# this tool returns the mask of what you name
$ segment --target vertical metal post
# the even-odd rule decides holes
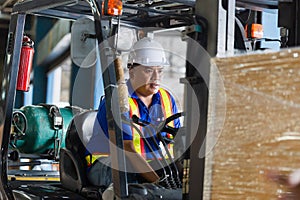
[[[196,16],[195,21],[201,31],[190,33],[187,41],[188,46],[187,50],[186,75],[186,79],[188,84],[186,88],[187,90],[187,100],[188,104],[185,105],[187,113],[186,119],[187,135],[187,146],[190,145],[184,162],[190,165],[184,167],[190,169],[185,171],[190,173],[187,176],[188,181],[184,180],[183,191],[183,199],[186,200],[190,199],[197,200],[203,200],[205,161],[205,156],[206,142],[205,142],[207,127],[208,95],[208,91],[210,68],[210,55],[204,50],[207,48],[208,26],[207,22],[203,17]]]
[[[99,7],[94,0],[89,0],[94,15],[96,35],[98,41],[98,45],[100,56],[104,89],[106,102],[106,107],[108,128],[110,143],[110,153],[112,160],[111,166],[112,170],[112,178],[114,185],[113,184],[115,195],[120,199],[128,197],[128,185],[127,180],[126,167],[125,156],[123,148],[123,142],[121,113],[119,103],[119,96],[117,92],[113,93],[117,86],[116,74],[114,65],[115,53],[110,45],[115,43],[111,41],[115,33],[116,28],[111,26],[111,19],[107,20],[107,24],[103,24],[99,11],[97,7]]]
[[[7,159],[8,147],[10,136],[11,123],[12,119],[12,114],[14,105],[14,101],[16,92],[16,84],[19,65],[21,48],[22,43],[25,20],[25,14],[14,13],[11,16],[6,54],[5,60],[4,67],[1,72],[1,79],[2,86],[0,89],[0,107],[1,110],[0,115],[0,136],[2,137],[1,152],[1,175],[0,188],[1,194],[0,199],[14,199],[11,191],[8,186],[7,173]]]
[[[226,30],[227,37],[226,42],[227,40],[226,49],[227,53],[231,54],[231,56],[234,52],[234,42],[235,24],[235,6],[236,0],[228,0],[227,3],[227,32]]]
[[[288,29],[288,33],[287,37],[288,41],[287,42],[287,46],[298,46],[300,43],[300,15],[299,11],[300,7],[300,2],[297,0],[292,0],[294,1],[280,2],[278,8],[279,8],[278,17],[278,25],[279,27],[283,27]]]
[[[209,58],[203,57],[199,58],[199,52],[193,41],[188,42],[187,59],[189,61],[197,59],[203,66],[198,67],[198,63],[193,63],[187,62],[186,67],[186,77],[190,85],[187,89],[187,98],[191,104],[186,105],[187,114],[186,118],[187,134],[187,145],[192,144],[189,148],[189,156],[187,156],[188,161],[185,163],[189,163],[188,188],[186,192],[183,196],[183,200],[202,200],[204,191],[205,163],[205,157],[199,157],[200,147],[204,156],[205,154],[205,149],[206,145],[205,140],[207,129],[208,96],[208,90],[210,66]],[[208,24],[207,30],[207,46],[204,47],[211,56],[214,56],[218,53],[225,53],[226,45],[226,35],[224,36],[226,32],[226,14],[223,9],[219,9],[222,7],[221,1],[196,0],[196,14],[205,18]],[[197,109],[200,113],[199,122],[195,122],[195,116],[199,116]],[[197,36],[191,35],[196,41],[201,40]],[[218,33],[223,32],[223,35]],[[200,74],[200,67],[202,72]],[[194,129],[198,126],[197,130]],[[201,61],[200,59],[206,59]],[[194,107],[195,105],[198,109]]]
[[[212,56],[218,55],[222,55],[226,53],[233,53],[234,47],[234,38],[235,16],[235,6],[236,0],[216,0],[212,1],[202,0],[196,0],[196,8],[195,13],[207,19],[208,23],[208,44],[207,49],[208,53]]]
[[[188,105],[186,105],[187,114],[186,118],[187,136],[187,145],[191,144],[190,145],[189,150],[189,179],[187,195],[184,196],[184,199],[195,200],[202,200],[203,198],[204,187],[205,165],[205,155],[206,143],[205,141],[207,129],[208,96],[208,91],[210,67],[210,58],[207,53],[203,51],[199,51],[199,47],[196,45],[194,40],[188,41],[188,46],[187,57],[189,61],[191,60],[194,62],[188,62],[186,68],[187,66],[186,75],[187,79],[190,86],[187,87],[187,91]],[[200,38],[194,38],[198,42]]]
[[[100,56],[103,76],[105,97],[106,101],[106,107],[108,127],[110,142],[110,152],[112,160],[111,166],[112,170],[112,178],[114,185],[114,191],[116,196],[122,199],[128,195],[127,179],[126,172],[125,155],[123,149],[123,137],[121,123],[121,113],[119,105],[119,95],[113,90],[117,89],[117,83],[115,71],[114,61],[115,57],[113,52],[108,43],[108,40],[104,40],[102,44],[99,44]]]
[[[207,46],[203,46],[208,52],[207,56],[200,53],[194,45],[193,42],[189,42],[188,45],[187,57],[188,61],[197,61],[193,63],[188,62],[186,66],[186,76],[191,86],[187,92],[187,97],[192,104],[187,106],[187,133],[191,138],[186,140],[192,143],[189,150],[190,152],[189,181],[189,188],[188,195],[184,196],[185,199],[194,200],[202,200],[204,192],[205,162],[205,158],[207,123],[208,114],[209,94],[210,58],[208,54],[213,57],[217,55],[222,55],[226,53],[233,53],[234,49],[234,38],[235,16],[235,0],[220,0],[216,1],[198,0],[196,2],[196,14],[205,18],[208,24],[207,35]],[[200,120],[198,124],[194,124],[195,116],[199,115],[193,106],[198,106],[200,113]],[[197,42],[201,41],[201,35],[191,35]],[[193,126],[198,126],[199,127],[194,134]],[[191,140],[195,134],[196,134],[192,142]]]

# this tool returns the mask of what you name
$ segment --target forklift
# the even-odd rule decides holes
[[[32,53],[33,44],[29,39],[24,37],[24,27],[26,15],[30,14],[37,15],[43,15],[69,19],[75,21],[72,28],[72,40],[76,41],[71,45],[72,61],[81,66],[86,65],[95,58],[99,58],[103,72],[102,77],[106,101],[107,116],[110,135],[114,145],[110,145],[111,157],[116,158],[112,165],[113,169],[124,169],[125,163],[124,152],[111,149],[123,149],[123,143],[120,128],[116,125],[121,123],[122,107],[119,100],[124,97],[114,94],[114,89],[117,85],[117,80],[116,59],[116,50],[115,45],[118,38],[120,27],[132,27],[136,30],[146,26],[147,34],[162,29],[174,29],[187,27],[186,37],[194,35],[199,42],[206,46],[206,34],[207,25],[205,19],[200,16],[189,15],[193,12],[193,5],[189,3],[172,2],[127,2],[122,5],[122,1],[25,1],[14,4],[8,37],[7,53],[3,75],[4,79],[10,82],[5,90],[9,94],[5,98],[5,119],[9,121],[9,125],[4,125],[3,133],[10,130],[13,123],[13,135],[9,134],[2,140],[8,142],[2,152],[5,159],[3,163],[3,199],[11,199],[40,198],[60,199],[64,198],[75,199],[101,199],[103,188],[99,188],[89,185],[86,176],[86,171],[83,167],[82,150],[85,142],[82,138],[89,134],[91,128],[86,127],[80,131],[82,124],[95,120],[95,111],[83,111],[74,107],[61,109],[53,105],[47,105],[43,104],[36,107],[28,107],[18,110],[14,110],[15,89],[27,91],[29,76],[20,81],[18,74],[23,74],[30,66],[19,67],[20,72],[16,66],[22,65],[22,55],[29,57]],[[159,187],[153,184],[143,185],[134,185],[128,184],[125,170],[113,170],[113,185],[116,198],[124,199],[182,199],[182,186],[177,188]],[[51,156],[54,163],[59,163],[59,173],[39,172],[29,172],[7,169],[7,162],[9,168],[36,164],[32,160],[38,162],[41,158],[51,160]],[[26,135],[32,125],[41,129],[46,126],[55,131],[54,148],[49,152],[45,153],[45,148],[39,146],[48,142],[51,136],[51,132],[40,131],[38,139]],[[49,124],[41,124],[38,120],[34,122],[35,116],[30,114],[37,109],[44,110],[43,114],[38,114],[35,118],[46,118],[50,117]],[[20,156],[31,159],[30,163],[16,163],[12,166],[8,161],[17,161]],[[88,50],[86,54],[80,51],[83,45]],[[11,151],[9,146],[12,142],[16,151]],[[67,130],[66,135],[61,136],[60,130]],[[40,173],[45,173],[43,182],[36,179],[43,177]],[[92,56],[87,56],[91,49],[95,49]],[[8,172],[14,172],[13,176],[7,176]],[[173,119],[166,119],[165,125]],[[28,183],[24,189],[24,180]],[[171,8],[177,9],[170,13]],[[22,145],[29,142],[30,146]],[[30,155],[35,153],[37,157]],[[57,178],[56,181],[50,178]],[[23,85],[19,89],[18,85]],[[35,132],[31,128],[31,133]]]
[[[99,188],[89,185],[85,176],[86,171],[82,167],[82,151],[85,135],[91,133],[91,128],[81,129],[83,124],[95,120],[95,111],[85,110],[75,107],[60,109],[53,105],[41,104],[39,108],[48,111],[39,117],[46,118],[50,116],[49,126],[56,134],[53,141],[53,149],[45,155],[44,151],[37,155],[32,155],[37,149],[25,150],[25,154],[20,155],[18,151],[11,151],[10,145],[13,141],[17,150],[21,145],[18,141],[29,123],[24,115],[31,110],[15,110],[14,105],[16,94],[16,89],[19,89],[19,80],[21,57],[25,46],[29,52],[28,58],[32,52],[33,44],[28,38],[24,38],[24,26],[27,15],[34,15],[73,20],[75,29],[73,36],[89,50],[93,49],[92,54],[83,54],[74,47],[73,56],[73,61],[79,65],[92,65],[88,62],[100,62],[102,71],[102,78],[106,102],[107,117],[111,143],[111,156],[115,158],[111,166],[115,169],[126,169],[126,160],[123,152],[116,149],[123,149],[122,131],[117,124],[122,124],[122,94],[113,92],[119,83],[117,79],[120,75],[116,68],[120,67],[117,61],[118,37],[120,33],[120,27],[126,27],[135,30],[136,35],[142,28],[146,34],[175,29],[180,30],[188,46],[186,54],[186,71],[185,78],[180,79],[180,83],[186,85],[184,128],[183,136],[185,141],[182,160],[183,172],[182,186],[176,190],[181,192],[179,199],[203,199],[204,188],[206,139],[210,74],[210,56],[227,52],[233,52],[234,48],[238,48],[244,51],[249,51],[249,45],[241,32],[245,31],[238,28],[240,37],[236,40],[230,32],[236,24],[235,11],[235,1],[212,1],[208,2],[204,0],[190,1],[159,1],[143,0],[139,1],[95,0],[25,0],[14,4],[11,15],[4,66],[1,70],[1,133],[1,174],[0,189],[1,199],[102,199],[103,188]],[[126,171],[113,170],[113,187],[116,199],[177,199],[178,195],[173,188],[158,187],[153,184],[128,185]],[[36,176],[28,172],[8,169],[9,160],[17,161],[20,156],[33,158],[38,160],[43,158],[50,159],[59,166],[59,173],[47,173],[43,171]],[[238,6],[253,6],[274,9],[278,8],[278,2],[272,3],[266,1],[259,5],[252,1],[237,1]],[[20,82],[22,90],[27,91],[30,75]],[[167,125],[169,121],[182,116],[173,116],[165,120],[163,126]],[[39,142],[44,143],[51,133],[43,135]],[[83,26],[89,27],[90,33],[79,29]],[[212,7],[213,13],[200,4]],[[67,130],[65,135],[60,135],[58,131]],[[224,37],[216,39],[223,30]],[[10,171],[14,171],[14,176],[9,176]],[[226,23],[221,23],[223,16]],[[18,167],[27,164],[19,163]],[[26,63],[28,70],[30,63]],[[30,162],[26,165],[35,165]],[[252,44],[251,48],[257,48]],[[43,181],[37,181],[42,177]]]

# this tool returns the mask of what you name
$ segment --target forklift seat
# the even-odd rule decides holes
[[[94,132],[97,134],[101,133],[101,128],[97,119],[97,111],[88,110],[76,115],[70,122],[66,135],[66,142],[65,140],[66,147],[60,149],[60,161],[59,159],[60,167],[60,180],[63,187],[80,194],[88,199],[96,199],[101,200],[103,192],[107,188],[92,185],[88,180],[87,175],[87,163],[85,159],[86,147]],[[181,200],[181,188],[175,189],[169,189],[149,183],[135,184],[137,183],[128,183],[129,197],[148,200],[153,199],[176,200]],[[102,134],[100,134],[100,138],[96,138],[97,141],[101,140]]]
[[[90,111],[85,111],[75,116],[71,121],[68,128],[66,135],[66,142],[65,140],[66,147],[60,150],[60,161],[59,159],[60,167],[59,166],[60,174],[60,179],[62,186],[74,192],[82,194],[90,199],[101,199],[101,192],[106,188],[101,188],[94,186],[90,184],[87,178],[87,164],[85,158],[86,146],[92,136],[94,131],[100,130],[100,126],[97,120],[97,111],[89,110]]]

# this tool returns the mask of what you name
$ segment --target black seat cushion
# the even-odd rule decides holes
[[[98,124],[96,118],[97,112],[93,110],[85,111],[81,113],[76,115],[71,121],[68,127],[65,140],[66,148],[61,150],[60,162],[61,182],[64,186],[72,190],[80,192],[82,188],[89,185],[86,172],[87,166],[85,158],[86,152],[87,151],[86,146],[92,136],[95,129],[95,124]]]

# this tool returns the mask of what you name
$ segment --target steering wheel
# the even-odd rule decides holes
[[[149,122],[142,120],[138,117],[135,115],[132,116],[132,122],[141,126],[145,127],[149,125],[150,126],[154,129],[156,133],[158,138],[162,143],[165,149],[166,153],[171,161],[168,166],[168,170],[172,172],[169,173],[173,174],[174,172],[174,177],[173,175],[166,179],[166,181],[168,186],[170,182],[171,183],[169,187],[176,188],[180,188],[182,185],[180,176],[181,172],[179,172],[174,160],[173,161],[172,155],[168,149],[167,144],[174,143],[175,143],[174,139],[179,129],[180,128],[174,128],[168,125],[170,122],[182,116],[185,116],[185,112],[181,112],[173,115],[169,117],[160,123],[157,127]],[[161,132],[165,132],[170,134],[174,137],[173,138],[169,138],[165,137],[162,136]],[[155,140],[153,135],[151,136],[154,142]]]
[[[159,127],[154,127],[152,124],[147,121],[141,119],[135,115],[132,116],[132,118],[133,122],[141,126],[145,126],[149,125],[155,128],[156,132],[161,139],[162,139],[161,132],[165,132],[171,134],[173,137],[173,139],[176,135],[179,129],[180,128],[175,128],[168,125],[170,122],[182,116],[185,116],[185,112],[182,112],[174,114],[167,118],[162,122],[157,126]],[[162,138],[168,142],[170,142],[172,141],[167,138]]]
[[[165,132],[169,133],[174,137],[175,137],[177,132],[178,132],[179,128],[175,128],[168,125],[170,122],[182,116],[185,116],[185,112],[179,112],[181,113],[177,113],[172,115],[166,119],[161,123],[159,125],[157,129],[160,132]]]

